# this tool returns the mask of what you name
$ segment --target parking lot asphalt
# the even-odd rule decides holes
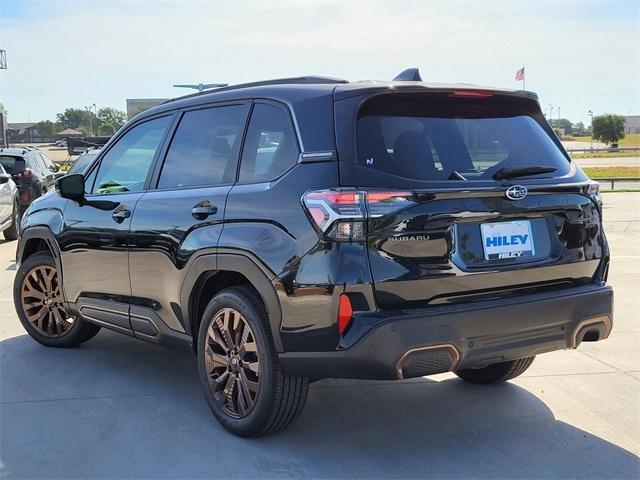
[[[247,440],[234,437],[219,427],[210,413],[199,387],[194,357],[189,349],[167,350],[103,330],[97,337],[76,349],[46,349],[30,339],[19,324],[12,302],[15,242],[0,242],[0,478],[469,478],[640,478],[640,193],[604,194],[606,228],[613,256],[609,280],[616,289],[616,308],[613,333],[607,341],[583,344],[580,348],[541,355],[524,375],[504,385],[483,387],[466,384],[451,374],[393,382],[323,380],[311,385],[307,406],[300,419],[288,429],[271,437]]]

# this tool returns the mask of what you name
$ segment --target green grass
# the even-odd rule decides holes
[[[609,167],[587,167],[583,168],[584,172],[592,179],[611,178],[640,178],[640,167],[620,166],[611,166]]]
[[[594,152],[580,153],[570,152],[571,158],[604,158],[627,157],[640,157],[640,151],[628,151],[626,152]]]
[[[624,138],[619,141],[619,147],[640,147],[640,134],[627,134]],[[593,137],[587,136],[583,137],[572,137],[570,141],[582,142],[589,143]]]

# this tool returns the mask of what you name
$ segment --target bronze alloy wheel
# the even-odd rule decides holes
[[[20,295],[22,307],[27,320],[40,333],[48,337],[60,337],[66,334],[73,325],[74,319],[67,314],[64,309],[58,280],[57,271],[54,267],[47,265],[39,265],[30,270],[23,280]]]
[[[249,414],[254,406],[259,392],[259,386],[260,364],[254,335],[247,321],[237,310],[230,308],[223,308],[217,312],[207,331],[205,343],[205,364],[208,381],[214,397],[227,414],[235,418],[242,418]]]

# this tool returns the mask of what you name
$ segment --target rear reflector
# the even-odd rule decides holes
[[[351,321],[353,312],[351,304],[349,297],[345,294],[340,294],[340,300],[338,314],[338,329],[341,336],[345,332],[349,325]]]
[[[480,97],[480,98],[493,96],[493,92],[478,90],[457,90],[448,95],[451,97]]]

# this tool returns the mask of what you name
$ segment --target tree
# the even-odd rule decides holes
[[[607,114],[593,117],[592,125],[593,133],[592,135],[594,140],[600,140],[608,145],[610,144],[617,145],[619,140],[625,137],[624,129],[625,123],[624,117],[613,114]]]
[[[555,129],[559,129],[564,130],[564,134],[569,134],[573,133],[573,126],[571,121],[565,118],[560,119],[550,119],[549,124]]]
[[[8,116],[8,112],[2,103],[0,103],[0,115],[3,114],[6,116]]]
[[[48,120],[42,121],[37,124],[37,128],[41,136],[46,137],[53,137],[57,134],[60,129],[58,124]]]
[[[102,135],[112,135],[125,124],[127,119],[125,113],[116,109],[107,107],[98,110],[97,118],[99,123],[98,132]]]
[[[62,113],[57,113],[57,120],[63,129],[68,128],[76,129],[82,131],[86,134],[96,130],[97,122],[96,116],[88,110],[76,108],[68,108]]]
[[[583,123],[584,122],[577,122],[577,123],[573,125],[573,134],[577,136],[585,136],[586,134],[586,129]]]

